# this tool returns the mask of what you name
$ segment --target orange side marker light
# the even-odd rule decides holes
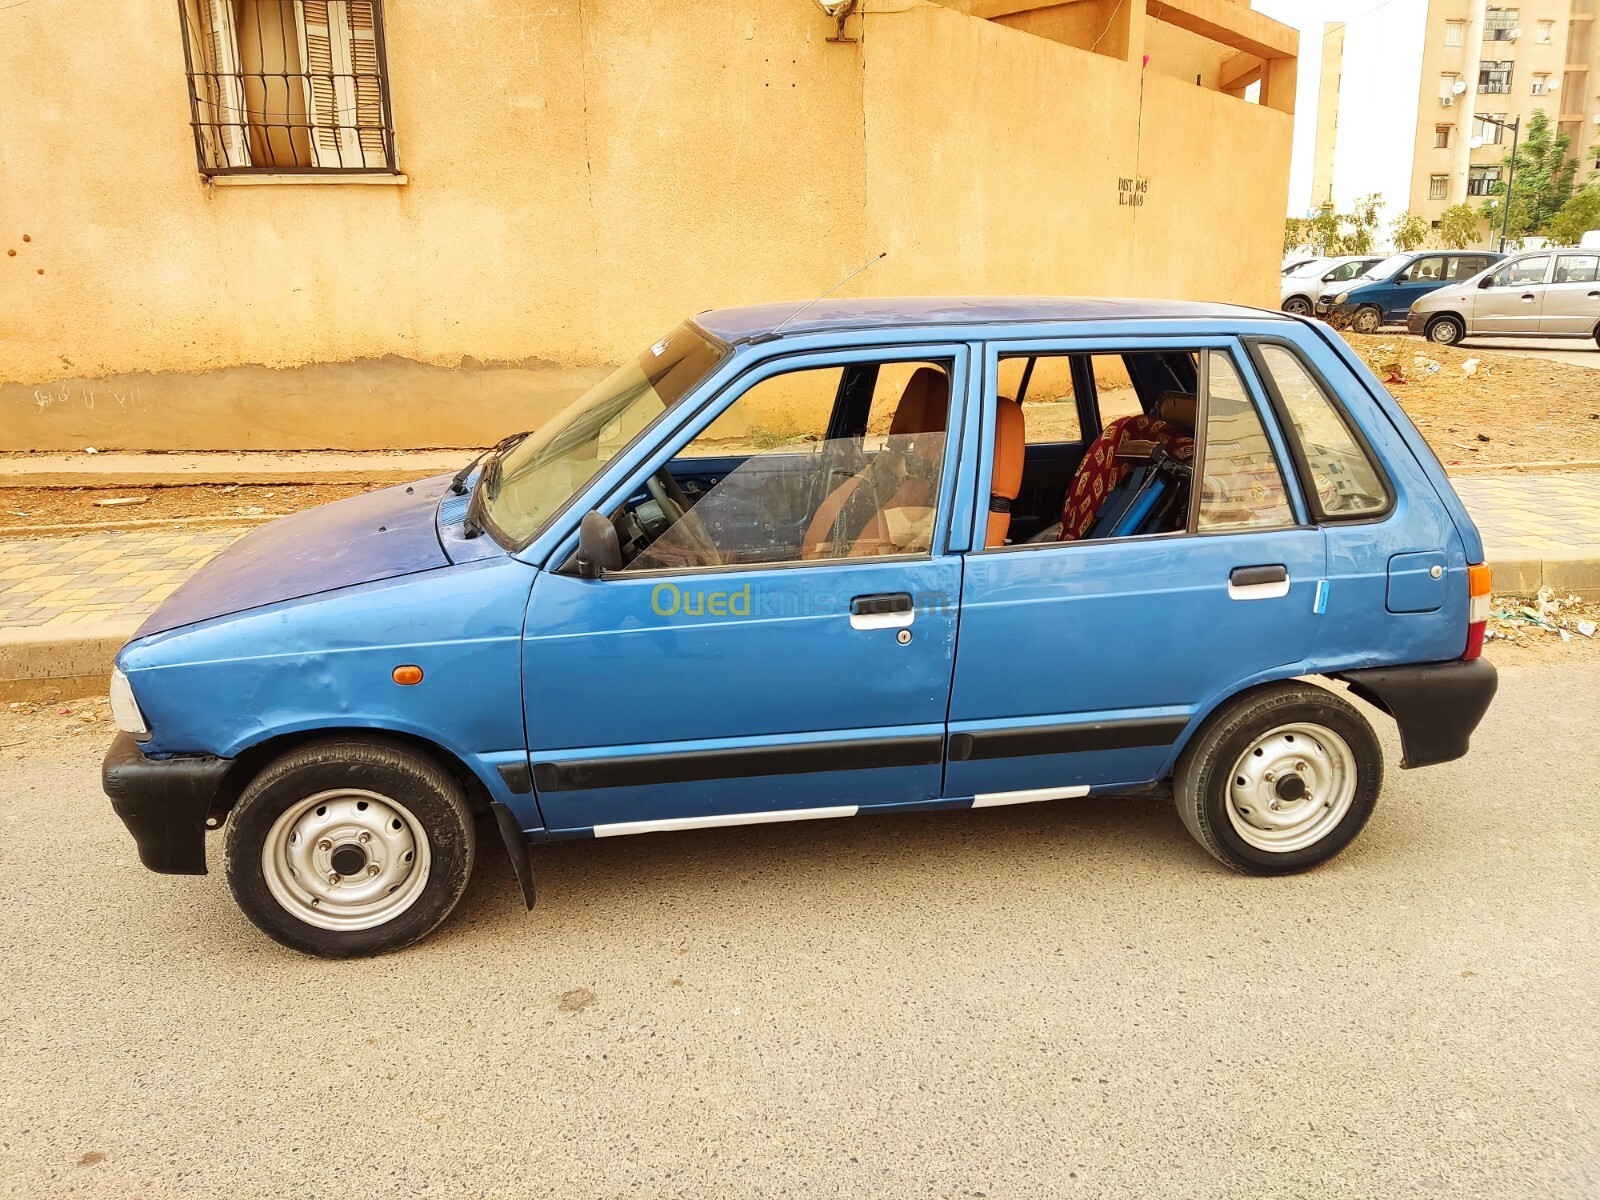
[[[410,686],[418,684],[423,680],[423,671],[419,666],[407,664],[394,667],[392,674],[393,680],[397,685]]]

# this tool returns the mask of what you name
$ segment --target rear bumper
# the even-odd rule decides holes
[[[175,757],[163,760],[146,758],[131,736],[121,732],[113,742],[102,764],[102,784],[114,810],[133,836],[143,865],[156,872],[179,874],[207,874],[204,840],[208,813],[233,760],[206,756]]]
[[[1388,713],[1397,722],[1402,746],[1402,768],[1414,768],[1451,761],[1467,754],[1471,735],[1484,716],[1498,687],[1497,670],[1485,659],[1342,671],[1334,677],[1346,681],[1354,694]]]

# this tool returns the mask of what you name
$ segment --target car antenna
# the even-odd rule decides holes
[[[871,258],[841,279],[835,284],[812,300],[802,306],[772,329],[751,339],[751,344],[757,344],[775,339],[782,328],[887,255],[886,250]]]

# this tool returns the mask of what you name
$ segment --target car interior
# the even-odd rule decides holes
[[[839,368],[826,427],[778,433],[748,421],[732,433],[720,429],[739,401],[610,514],[626,571],[927,553],[945,456],[951,363],[859,363]],[[1198,356],[1192,351],[1143,351],[1107,354],[1021,355],[1002,357],[994,463],[985,547],[1175,532],[1186,528],[1190,509]],[[1087,519],[1062,538],[1064,511],[1075,496],[1087,507]],[[1223,397],[1214,405],[1251,407]]]

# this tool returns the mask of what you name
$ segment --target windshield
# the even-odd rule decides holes
[[[677,402],[721,361],[724,351],[687,326],[680,326],[623,366],[486,468],[481,500],[491,530],[503,544],[519,547],[526,544],[575,494],[595,478],[636,435]]]
[[[1367,279],[1382,280],[1394,274],[1411,261],[1413,256],[1409,254],[1397,254],[1385,259],[1368,269],[1360,278]]]
[[[1321,259],[1315,259],[1291,270],[1288,274],[1292,277],[1310,276],[1318,273],[1324,266],[1333,260]]]

